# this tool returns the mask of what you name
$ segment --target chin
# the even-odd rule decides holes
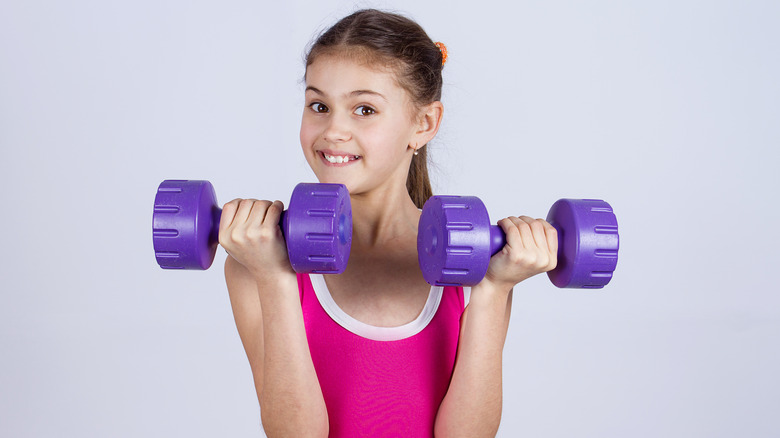
[[[319,183],[338,184],[342,184],[346,186],[350,193],[353,186],[353,183],[346,178],[340,177],[337,175],[320,175],[316,175],[316,176]]]

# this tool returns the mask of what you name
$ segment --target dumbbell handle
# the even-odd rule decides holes
[[[210,231],[210,242],[214,243],[218,243],[218,237],[219,229],[221,221],[222,209],[220,208],[215,208],[212,213],[212,219]],[[288,224],[286,221],[287,215],[288,210],[285,210],[281,213],[280,218],[278,223],[282,232],[284,238],[286,228]]]
[[[503,249],[506,244],[506,235],[502,228],[497,225],[492,225],[489,227],[490,237],[490,253],[491,257]]]

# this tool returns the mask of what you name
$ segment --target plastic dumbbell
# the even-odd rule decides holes
[[[350,198],[346,186],[339,184],[300,183],[295,187],[287,210],[282,213],[280,224],[285,240],[291,265],[296,272],[341,273],[346,267],[351,246],[352,222]],[[218,234],[221,211],[217,203],[214,188],[207,180],[166,180],[159,185],[155,199],[152,221],[154,250],[158,264],[165,269],[208,269],[213,262],[218,242]]]
[[[428,200],[424,206],[418,229],[418,257],[421,269],[427,282],[433,285],[476,285],[486,274],[490,258],[506,244],[506,235],[498,225],[490,225],[490,220],[485,206],[478,198],[469,196],[434,196]],[[556,287],[583,288],[601,288],[610,282],[617,263],[619,244],[617,220],[610,205],[603,200],[581,199],[560,199],[552,206],[546,220],[557,229],[559,242],[557,267],[547,274]]]

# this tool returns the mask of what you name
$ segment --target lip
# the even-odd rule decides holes
[[[326,149],[316,151],[320,159],[326,166],[337,167],[343,167],[351,165],[362,159],[362,156],[352,153],[341,151],[337,151]],[[325,158],[325,154],[332,156],[356,156],[361,157],[356,160],[351,160],[347,162],[343,163],[333,163],[329,161]]]

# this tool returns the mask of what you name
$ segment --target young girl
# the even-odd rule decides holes
[[[441,89],[443,53],[418,24],[402,16],[365,9],[343,19],[319,37],[307,56],[305,82],[306,88],[300,136],[303,153],[320,182],[345,184],[351,195],[353,226],[351,253],[346,270],[338,275],[296,274],[290,266],[278,221],[284,206],[279,201],[233,200],[224,206],[218,240],[229,253],[224,271],[237,326],[250,363],[261,408],[262,423],[268,436],[298,437],[319,436],[369,437],[494,436],[500,423],[502,404],[502,351],[509,321],[513,286],[522,280],[555,268],[558,236],[548,222],[523,216],[503,219],[499,223],[507,235],[507,246],[492,258],[486,278],[473,288],[431,287],[424,280],[417,261],[416,236],[421,207],[431,194],[426,165],[426,145],[435,137],[442,119]]]

